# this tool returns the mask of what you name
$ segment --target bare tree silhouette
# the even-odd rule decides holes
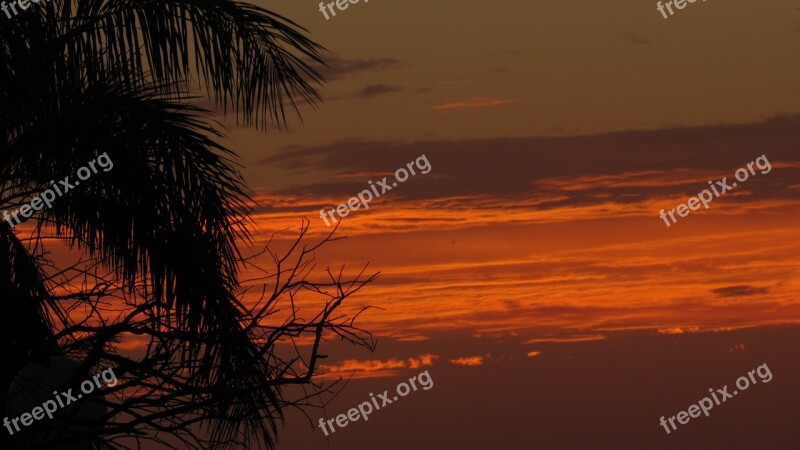
[[[291,246],[280,255],[269,247],[241,261],[256,277],[243,281],[246,285],[259,287],[258,302],[247,306],[242,301],[248,289],[239,288],[229,310],[220,310],[219,316],[232,322],[212,334],[194,333],[178,326],[175,314],[163,311],[158,302],[142,300],[150,286],[146,279],[138,279],[133,290],[103,269],[107,264],[94,260],[81,261],[64,270],[55,271],[43,254],[36,257],[49,275],[43,280],[49,291],[65,292],[60,296],[49,295],[47,310],[58,318],[52,326],[61,353],[86,362],[78,380],[86,377],[89,368],[114,367],[121,383],[105,390],[106,400],[97,399],[108,409],[101,426],[91,433],[62,433],[57,442],[62,445],[97,437],[96,446],[114,444],[118,447],[130,447],[132,435],[139,441],[150,440],[175,448],[262,448],[274,445],[277,423],[286,407],[306,408],[323,406],[324,394],[333,392],[339,381],[327,384],[314,381],[322,341],[336,337],[373,351],[375,344],[370,333],[357,327],[354,322],[365,307],[350,316],[336,312],[343,302],[376,278],[377,274],[366,276],[363,270],[348,279],[341,271],[317,270],[313,255],[324,244],[338,239],[329,235],[316,242],[307,242],[308,222],[304,220],[299,235]],[[207,352],[236,351],[237,355],[217,361],[236,361],[237,367],[211,368],[223,377],[209,384],[207,374],[200,372]],[[143,354],[120,351],[115,344],[126,336],[145,338]],[[280,388],[291,385],[309,386],[304,396],[284,398]],[[266,255],[275,264],[271,271],[257,266],[255,259]],[[306,314],[295,302],[304,295],[305,303],[319,306]],[[208,434],[200,427],[207,422],[217,423],[215,430]],[[186,354],[186,345],[203,350],[196,355]],[[53,448],[52,441],[27,448]],[[73,420],[58,422],[59,426],[75,425]],[[77,309],[89,311],[74,319]]]
[[[266,271],[271,290],[254,309],[243,304],[242,266],[254,270],[254,260],[239,253],[239,243],[249,243],[251,202],[235,164],[235,154],[220,143],[222,135],[208,120],[208,111],[188,103],[201,93],[242,124],[263,127],[286,122],[286,104],[297,112],[297,99],[314,105],[320,99],[313,85],[322,78],[306,61],[319,62],[321,48],[303,35],[304,29],[287,19],[255,6],[228,0],[48,0],[17,15],[0,26],[0,125],[6,128],[6,139],[0,143],[0,207],[12,210],[105,151],[114,162],[115,170],[91,178],[38,213],[31,236],[23,238],[5,222],[0,224],[0,290],[11,309],[0,323],[12,345],[1,376],[4,389],[23,366],[58,354],[82,360],[81,372],[111,364],[125,381],[105,396],[107,415],[91,436],[60,436],[59,445],[91,440],[93,446],[124,445],[123,436],[154,440],[176,448],[274,447],[277,425],[286,406],[304,404],[302,400],[282,398],[281,386],[299,384],[316,386],[306,401],[330,387],[312,383],[322,339],[327,333],[373,349],[372,337],[335,312],[344,300],[376,277],[361,274],[350,280],[328,271],[328,281],[310,280],[315,245],[302,246],[309,222],[302,223],[300,238],[289,254],[273,258],[277,271]],[[287,298],[292,312],[299,292],[313,293],[326,299],[317,313],[307,318],[294,312],[282,323],[268,325],[280,303]],[[65,242],[84,259],[69,268],[57,268],[48,258],[45,242],[53,239]],[[306,355],[299,346],[294,356],[279,357],[276,344],[310,335],[313,343]],[[147,341],[143,354],[123,354],[115,344],[127,336],[137,336]],[[299,251],[294,266],[283,267]]]

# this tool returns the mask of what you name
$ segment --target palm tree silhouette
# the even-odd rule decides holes
[[[2,373],[2,387],[7,390],[15,374],[27,364],[66,352],[64,341],[68,337],[90,366],[101,360],[118,364],[120,371],[144,377],[159,369],[160,383],[167,383],[163,370],[177,359],[183,363],[173,371],[188,380],[164,405],[184,394],[193,398],[195,411],[184,402],[171,413],[196,412],[213,425],[210,434],[216,443],[239,443],[241,434],[256,434],[259,445],[274,446],[275,420],[284,404],[279,391],[281,382],[307,382],[314,368],[313,362],[307,375],[290,378],[265,356],[266,343],[253,338],[259,326],[242,324],[262,317],[248,315],[238,299],[241,256],[236,243],[248,240],[250,202],[235,162],[235,154],[219,142],[222,136],[207,118],[208,111],[190,103],[200,95],[225,112],[233,113],[239,123],[264,129],[270,124],[285,125],[287,110],[296,112],[298,100],[314,105],[320,99],[314,87],[323,80],[311,64],[320,63],[321,47],[309,40],[296,23],[262,8],[229,0],[49,0],[33,5],[0,25],[0,126],[5,127],[6,139],[0,143],[0,209],[13,210],[105,151],[114,162],[114,170],[96,175],[37,213],[31,237],[20,237],[25,225],[12,229],[7,222],[0,223],[0,292],[8,309],[0,322],[10,346]],[[92,259],[123,289],[148,300],[135,311],[148,317],[93,329],[70,318],[39,247],[50,232],[80,254]],[[124,332],[146,334],[159,344],[148,352],[146,371],[135,360],[118,356],[107,347]],[[332,311],[348,294],[342,289],[336,300],[326,305],[326,313],[304,323],[319,339]],[[130,431],[140,424],[156,426],[164,416],[149,420],[133,420],[115,430]],[[102,296],[98,291],[70,297],[82,301]],[[184,433],[197,419],[180,424]],[[92,339],[70,334],[91,331]],[[133,403],[115,411],[133,411]],[[332,276],[331,287],[342,281]]]

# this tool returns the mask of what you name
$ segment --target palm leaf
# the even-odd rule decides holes
[[[231,107],[242,122],[264,126],[272,120],[280,124],[286,120],[285,103],[297,109],[296,97],[314,105],[320,98],[312,84],[322,82],[321,76],[307,61],[320,62],[320,47],[303,34],[306,30],[284,17],[253,5],[227,0],[93,0],[78,2],[63,0],[53,0],[42,12],[43,20],[69,25],[41,50],[46,54],[65,54],[72,63],[68,69],[74,79],[85,75],[92,81],[101,81],[111,74],[129,84],[137,84],[146,79],[162,84],[174,94],[183,94],[194,76],[219,107],[226,111]]]

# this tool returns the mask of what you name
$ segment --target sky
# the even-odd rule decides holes
[[[800,101],[800,6],[787,0],[695,2],[665,20],[652,2],[509,1],[500,3],[451,1],[359,2],[326,21],[316,2],[254,2],[296,21],[327,49],[322,105],[301,105],[302,120],[290,120],[287,129],[253,130],[227,120],[231,146],[242,156],[243,173],[257,201],[254,249],[282,230],[272,245],[285,246],[308,217],[312,239],[330,231],[319,211],[332,209],[423,155],[431,165],[428,174],[417,173],[342,220],[336,234],[348,238],[327,245],[317,253],[319,267],[364,267],[381,277],[350,300],[348,312],[372,305],[357,322],[379,339],[375,353],[338,342],[327,343],[323,380],[351,379],[325,409],[289,415],[278,448],[418,449],[729,448],[797,448],[798,388],[787,381],[800,375],[796,354],[799,330]],[[762,364],[768,364],[775,381],[756,385],[706,416],[666,434],[658,418],[673,415]],[[433,377],[434,388],[416,391],[365,421],[354,422],[326,438],[316,420],[332,418],[425,370]],[[755,171],[733,189],[669,226],[659,217],[723,178],[734,183],[736,170],[761,157],[771,169]]]
[[[739,1],[694,3],[665,21],[652,2],[569,2],[509,1],[502,4],[442,0],[435,2],[372,2],[355,4],[326,21],[315,2],[254,2],[289,17],[308,29],[311,37],[327,48],[328,81],[321,93],[327,102],[315,112],[310,106],[301,110],[303,122],[294,121],[287,132],[271,132],[265,137],[255,129],[234,133],[245,162],[252,163],[288,147],[314,147],[351,139],[403,141],[571,136],[634,130],[649,130],[687,126],[752,123],[797,112],[799,64],[794,54],[800,29],[800,6],[785,0],[763,3]],[[252,186],[273,190],[333,174],[329,169],[300,179],[280,169],[247,165],[246,175]]]

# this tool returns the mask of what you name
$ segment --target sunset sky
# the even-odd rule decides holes
[[[752,448],[797,448],[798,389],[786,381],[800,375],[796,349],[800,335],[800,222],[800,6],[791,1],[747,2],[739,0],[695,2],[665,21],[652,2],[467,2],[454,0],[395,2],[374,0],[355,4],[326,21],[315,2],[255,2],[306,26],[312,38],[327,48],[323,105],[301,105],[302,120],[265,133],[227,123],[232,147],[242,155],[243,173],[257,200],[255,249],[281,229],[277,245],[288,242],[306,216],[316,237],[329,231],[318,211],[333,208],[424,153],[433,170],[414,176],[343,220],[337,235],[349,236],[318,252],[320,267],[368,267],[382,276],[350,301],[352,307],[373,306],[358,322],[380,340],[375,354],[333,342],[327,351],[326,376],[355,378],[325,411],[330,418],[428,368],[436,384],[431,390],[413,393],[367,422],[355,422],[326,440],[320,430],[290,414],[283,448],[385,449],[654,448]],[[776,381],[753,388],[704,420],[697,419],[668,436],[658,424],[659,416],[673,414],[762,363],[769,363]],[[763,155],[772,167],[667,228],[658,213],[672,208]],[[323,411],[310,412],[315,425]],[[746,424],[752,433],[735,432]]]

